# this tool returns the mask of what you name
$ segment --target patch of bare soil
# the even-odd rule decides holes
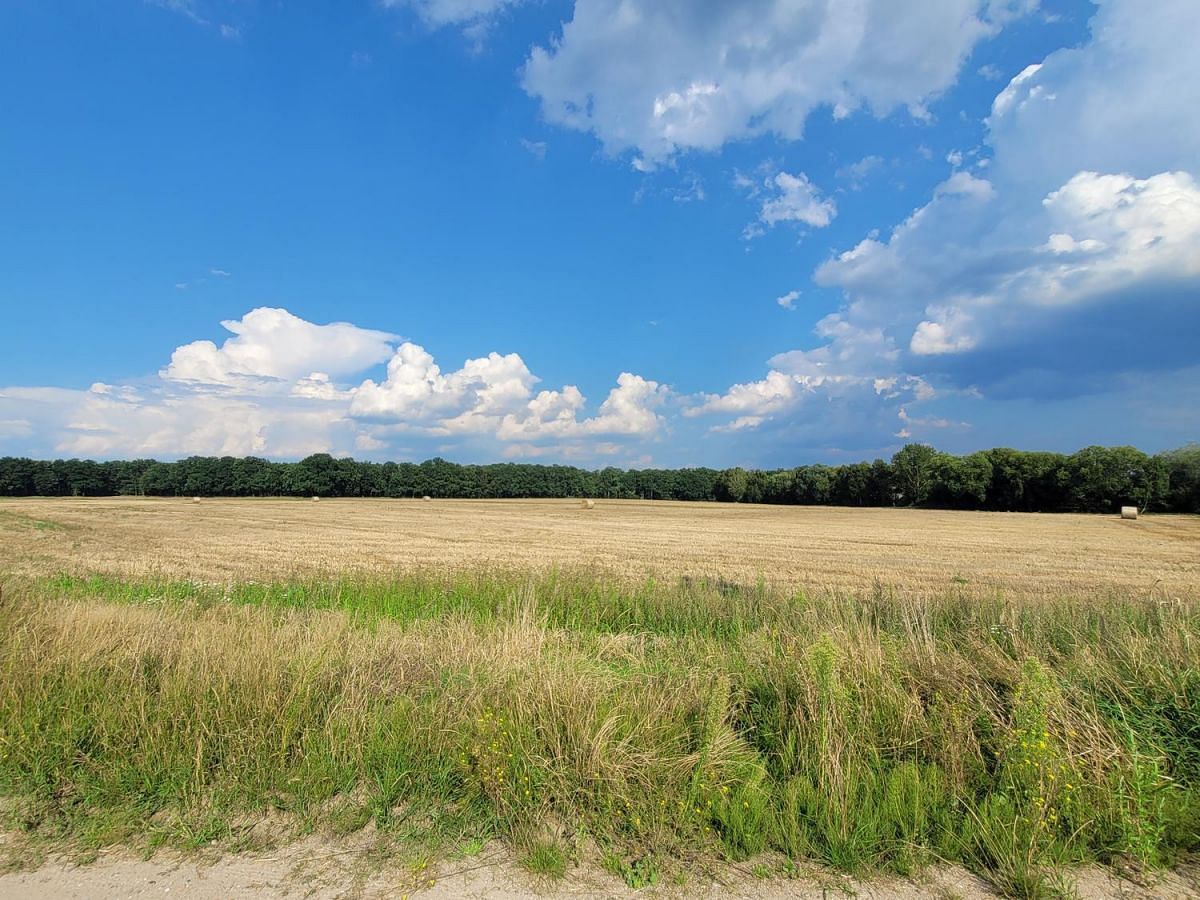
[[[79,866],[64,856],[51,856],[33,868],[0,874],[0,898],[7,900],[73,900],[180,897],[198,900],[375,900],[389,897],[428,900],[509,900],[516,898],[569,898],[573,900],[620,898],[737,898],[763,900],[834,898],[972,900],[999,896],[984,881],[957,867],[937,867],[917,878],[859,881],[813,869],[796,878],[755,878],[753,864],[727,867],[712,875],[635,890],[593,864],[571,867],[564,878],[551,881],[523,870],[503,846],[491,845],[475,856],[422,867],[400,864],[371,855],[373,843],[364,838],[310,838],[281,850],[206,857],[162,852],[147,860],[120,850],[103,853],[95,861]],[[1100,868],[1083,869],[1072,876],[1082,900],[1177,900],[1200,897],[1200,869],[1193,865],[1158,875],[1152,882],[1134,883]]]

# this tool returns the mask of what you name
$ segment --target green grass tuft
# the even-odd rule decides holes
[[[567,867],[567,857],[561,848],[552,843],[537,843],[524,854],[520,860],[522,865],[531,873],[559,880],[565,876]]]

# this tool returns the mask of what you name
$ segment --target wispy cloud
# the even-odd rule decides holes
[[[178,14],[199,25],[206,26],[210,24],[208,19],[200,14],[193,0],[146,0],[149,4]]]
[[[536,141],[522,138],[520,142],[522,147],[538,160],[541,161],[545,159],[548,147],[547,143],[543,141]]]
[[[785,171],[781,171],[763,181],[766,192],[761,204],[757,221],[747,226],[742,235],[748,240],[761,236],[767,229],[784,222],[806,225],[812,228],[823,228],[829,225],[836,216],[837,208],[834,201],[823,196],[821,190],[803,173],[792,174]],[[751,192],[752,197],[759,196],[756,190]]]
[[[232,272],[216,267],[210,267],[205,275],[190,279],[176,282],[174,287],[178,290],[186,290],[193,287],[197,287],[206,283],[211,279],[223,279],[232,277]]]
[[[180,15],[198,26],[205,28],[213,28],[224,40],[238,40],[241,36],[241,31],[237,26],[224,22],[215,22],[209,15],[202,11],[201,5],[194,0],[144,0],[150,5]]]
[[[800,297],[800,290],[792,290],[777,298],[776,303],[781,307],[788,310],[795,310],[795,303]]]
[[[855,162],[841,167],[836,170],[835,175],[839,180],[844,181],[851,190],[861,190],[868,178],[882,166],[884,162],[883,158],[877,155],[869,155]]]

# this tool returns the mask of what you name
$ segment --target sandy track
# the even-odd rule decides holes
[[[75,900],[180,897],[190,900],[353,900],[411,897],[415,900],[512,900],[529,897],[599,900],[606,898],[743,898],[747,900],[774,900],[847,896],[899,900],[922,898],[980,900],[997,896],[984,882],[958,867],[930,870],[917,880],[887,879],[863,882],[831,876],[760,880],[749,875],[749,863],[723,872],[714,879],[694,880],[684,886],[662,885],[635,891],[605,872],[588,866],[571,869],[563,880],[551,882],[532,876],[514,864],[503,849],[491,846],[480,857],[444,864],[415,879],[408,870],[357,866],[353,850],[311,839],[277,852],[220,857],[209,861],[163,853],[146,862],[116,851],[82,867],[54,857],[33,870],[0,874],[0,896],[6,900]],[[1106,871],[1094,868],[1075,873],[1076,887],[1084,900],[1177,900],[1200,897],[1194,869],[1168,873],[1150,886],[1117,879]]]

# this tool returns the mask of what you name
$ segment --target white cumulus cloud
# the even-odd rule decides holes
[[[536,380],[517,353],[503,355],[494,352],[485,357],[467,360],[461,369],[445,374],[424,347],[405,341],[388,362],[386,379],[380,383],[368,379],[358,387],[351,405],[352,415],[422,422],[437,421],[454,430],[469,430],[473,421],[502,415],[527,401]]]
[[[1165,381],[1195,368],[1194,338],[1200,329],[1200,188],[1196,163],[1200,158],[1200,85],[1191,46],[1178,36],[1195,30],[1195,4],[1180,0],[1144,5],[1128,0],[1103,0],[1091,25],[1091,40],[1028,66],[996,94],[984,139],[991,153],[987,179],[960,168],[933,190],[930,200],[883,236],[871,235],[818,267],[813,278],[822,287],[841,290],[844,305],[814,328],[821,345],[772,358],[767,379],[735,386],[700,408],[744,421],[746,416],[763,416],[763,426],[784,407],[797,423],[813,410],[812,392],[834,403],[865,384],[879,400],[906,410],[903,430],[909,433],[957,418],[914,412],[913,402],[938,403],[940,398],[1052,398],[1110,391],[1158,372]],[[826,378],[808,392],[795,392],[778,373]],[[864,427],[879,428],[877,409],[859,398]]]
[[[792,290],[777,298],[776,299],[776,304],[785,309],[790,310],[794,310],[796,301],[800,298],[800,291],[796,290]]]
[[[795,175],[780,171],[770,182],[776,193],[763,201],[759,218],[765,225],[772,226],[780,222],[799,222],[815,228],[822,228],[830,224],[836,214],[836,206],[832,200],[822,197],[819,189],[802,173]]]
[[[38,455],[175,457],[193,454],[300,456],[315,452],[388,454],[393,437],[406,434],[407,452],[442,453],[457,449],[493,459],[512,443],[537,448],[537,456],[580,459],[610,455],[656,437],[665,419],[659,411],[670,395],[668,387],[627,371],[589,416],[585,396],[574,385],[533,393],[538,380],[518,353],[488,353],[446,373],[423,347],[406,341],[393,349],[393,335],[344,323],[317,326],[282,309],[259,308],[223,325],[234,334],[219,347],[205,340],[179,346],[156,378],[130,384],[95,382],[86,390],[39,387],[0,387],[0,452],[10,445]],[[384,379],[346,380],[386,360]]]
[[[580,417],[587,401],[575,385],[532,393],[537,380],[518,354],[490,354],[486,357],[467,360],[460,369],[444,374],[430,353],[413,343],[404,343],[389,363],[385,381],[378,383],[369,379],[356,388],[349,412],[358,417],[399,422],[406,427],[442,434],[469,433],[490,434],[503,441],[576,438],[586,435],[649,436],[657,430],[662,420],[655,410],[668,395],[665,386],[631,373],[621,373],[615,386],[592,417]]]
[[[877,0],[834,4],[818,0],[752,0],[736,3],[699,4],[686,0],[576,0],[572,19],[563,25],[561,35],[532,51],[524,70],[524,88],[541,102],[546,119],[567,127],[594,133],[611,153],[634,149],[642,167],[652,167],[684,149],[715,150],[727,142],[765,133],[800,139],[810,112],[823,105],[840,118],[864,107],[880,117],[902,107],[923,118],[925,104],[952,85],[974,46],[1036,3],[977,0],[928,0],[916,6]]]
[[[254,378],[293,379],[318,371],[337,376],[357,372],[388,359],[395,336],[385,332],[365,329],[346,323],[319,325],[306,321],[284,309],[261,307],[248,312],[241,319],[223,321],[221,325],[235,336],[225,340],[219,348],[213,341],[196,341],[177,348],[160,374],[166,380],[232,386]]]

